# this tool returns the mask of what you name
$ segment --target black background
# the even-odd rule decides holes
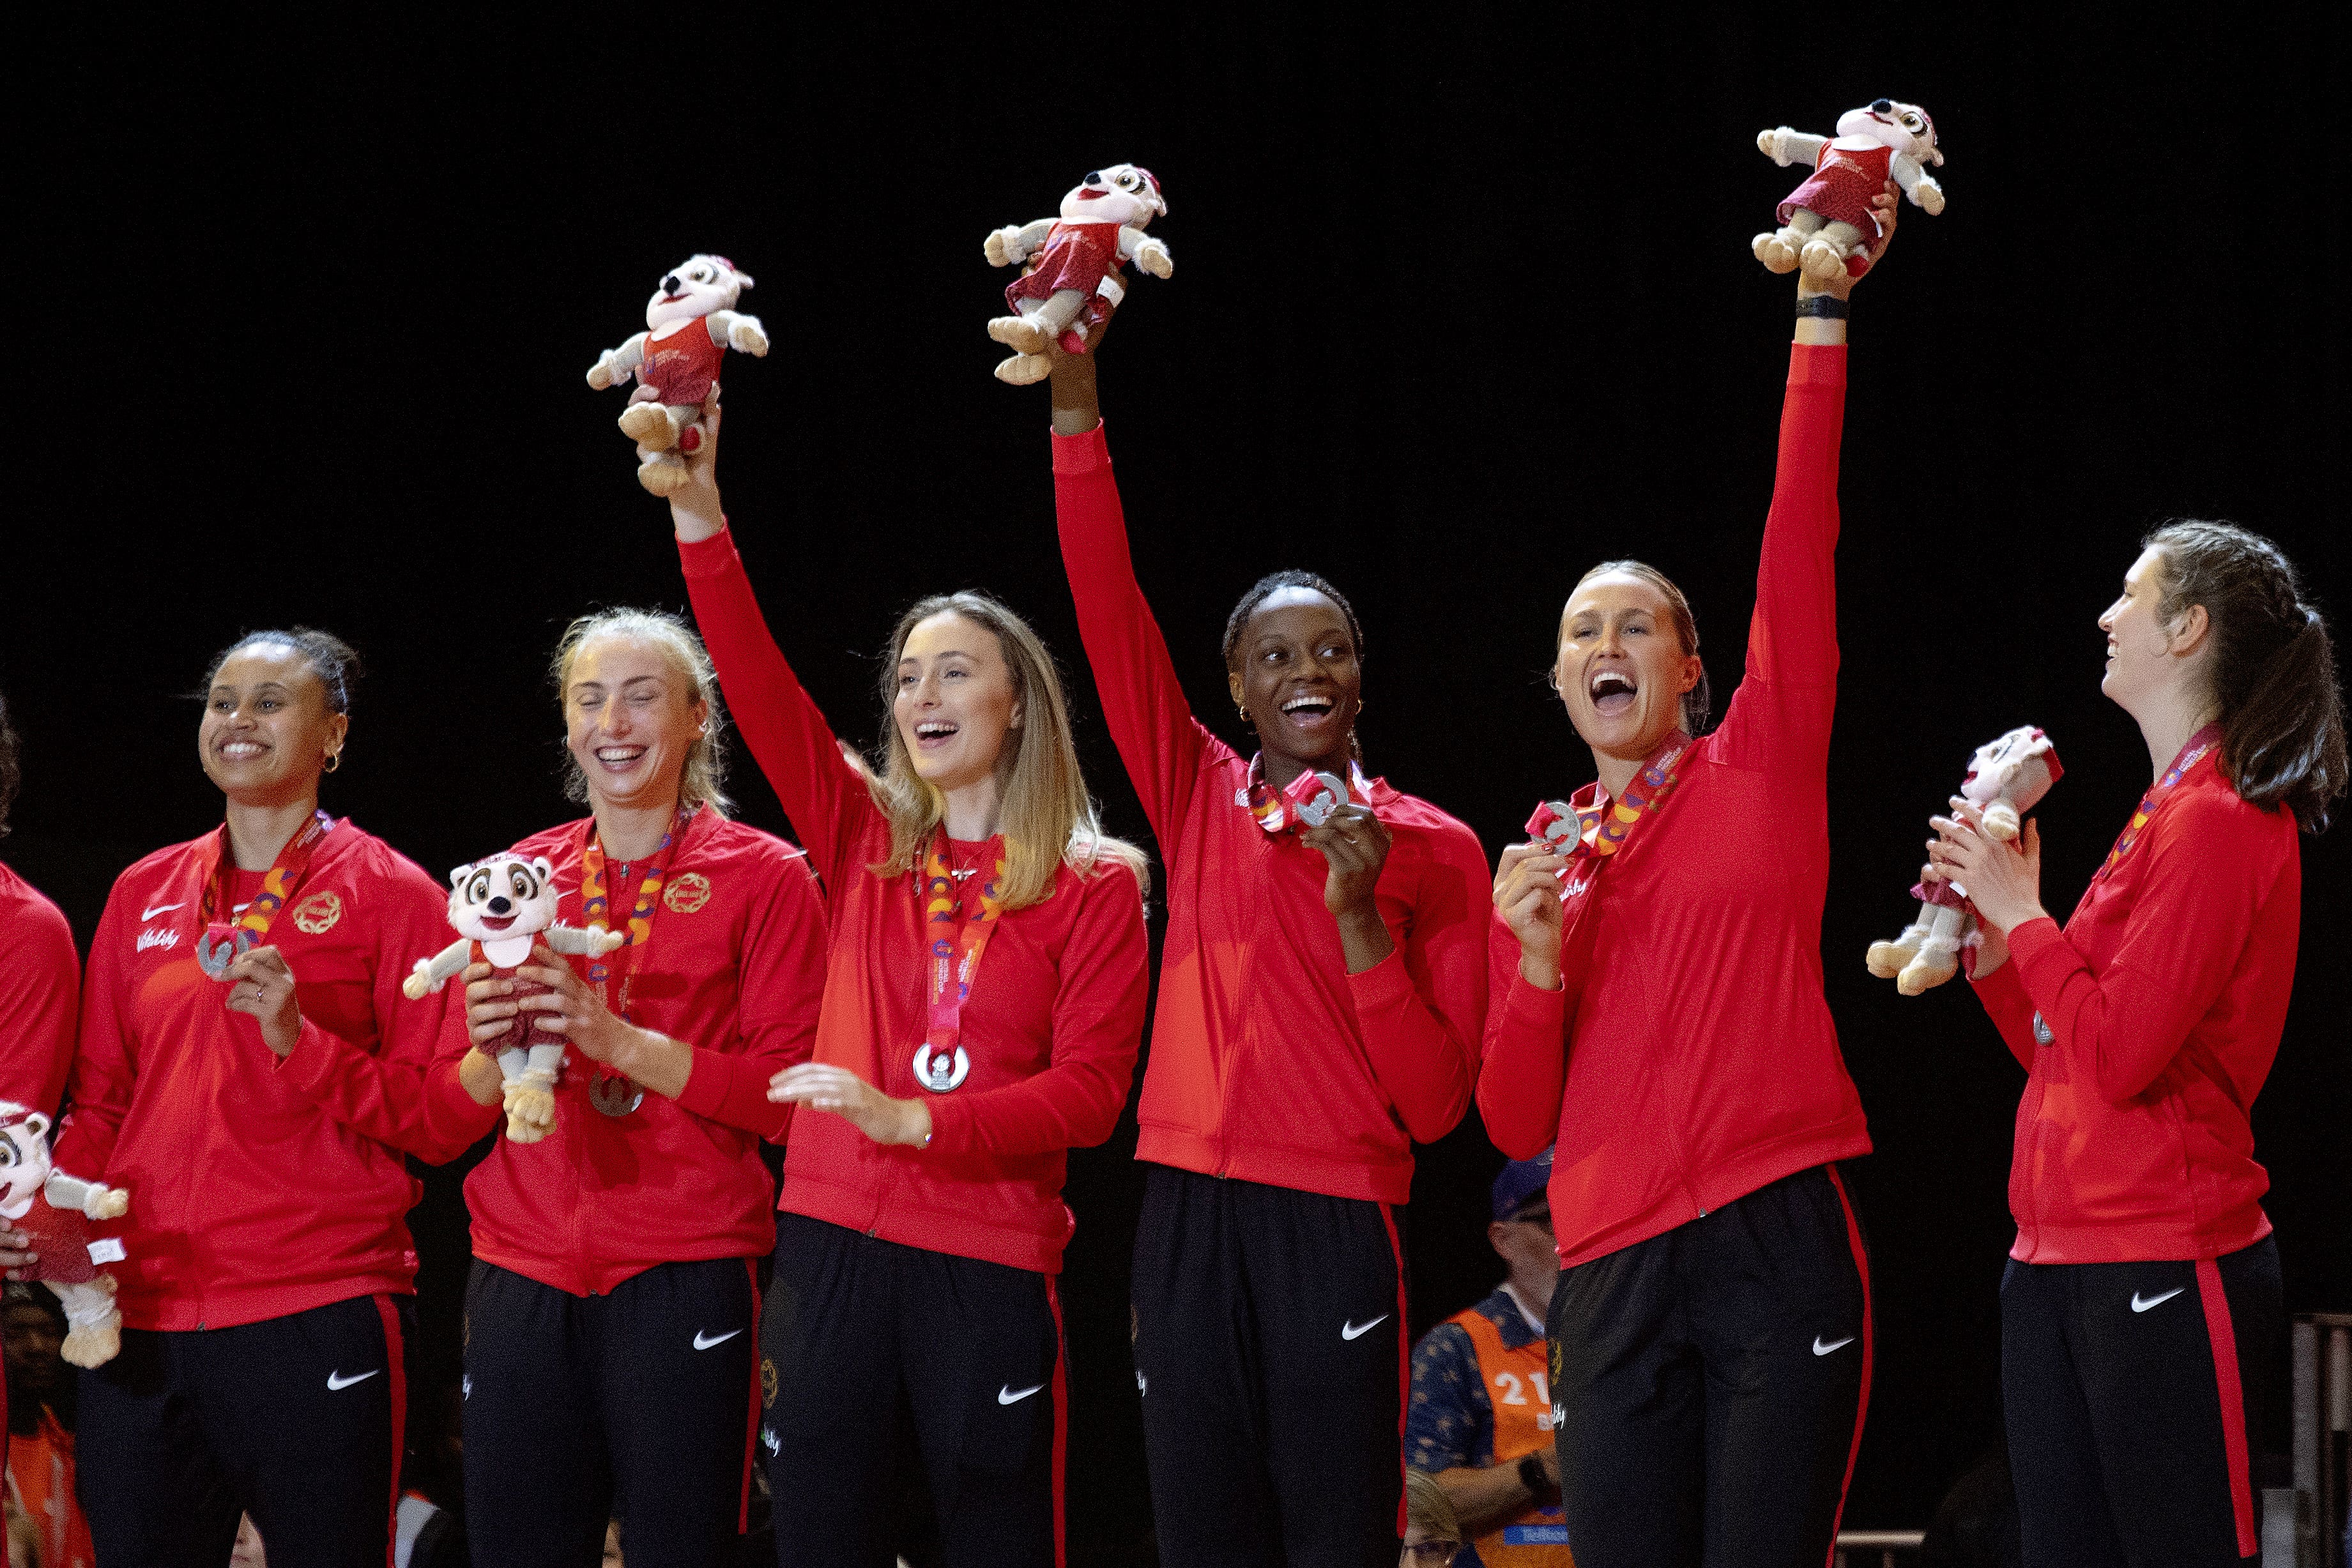
[[[1913,1526],[1998,1430],[1996,1315],[2016,1067],[1961,985],[1906,1001],[1863,972],[1864,946],[1904,925],[1925,826],[1976,744],[2021,721],[2051,730],[2069,772],[2044,809],[2047,904],[2069,908],[2149,774],[2133,724],[2099,695],[2099,614],[2148,528],[2173,515],[2225,515],[2275,537],[2347,627],[2342,8],[2116,9],[2063,22],[2023,6],[1893,27],[1894,8],[1683,10],[1645,23],[1468,3],[1434,7],[998,9],[951,30],[900,9],[648,13],[607,33],[518,21],[320,23],[306,33],[41,34],[26,44],[44,85],[18,143],[16,390],[0,674],[26,746],[10,862],[60,900],[85,942],[118,870],[219,820],[185,700],[211,652],[244,629],[303,621],[335,628],[368,655],[347,760],[325,800],[437,871],[565,817],[547,656],[562,622],[594,603],[684,603],[667,526],[584,369],[635,328],[653,281],[690,250],[722,250],[752,273],[773,353],[729,362],[726,492],[744,552],[786,652],[845,735],[873,737],[872,649],[915,595],[985,585],[1028,614],[1071,669],[1088,774],[1118,831],[1149,835],[1096,711],[1053,541],[1044,392],[991,380],[1003,276],[979,256],[990,227],[1044,215],[1088,167],[1132,158],[1164,179],[1174,278],[1138,277],[1102,379],[1141,575],[1201,714],[1234,739],[1215,645],[1232,600],[1265,570],[1310,566],[1350,593],[1367,628],[1370,766],[1469,821],[1492,851],[1591,768],[1542,679],[1566,587],[1594,559],[1646,557],[1689,591],[1720,701],[1736,683],[1770,474],[1792,284],[1763,273],[1746,244],[1796,179],[1754,151],[1763,126],[1829,131],[1840,110],[1887,93],[1933,110],[1948,156],[1945,215],[1907,209],[1890,261],[1857,290],[1842,490],[1843,699],[1831,778],[1836,856],[1822,940],[1829,996],[1879,1151],[1852,1172],[1874,1247],[1880,1353],[1849,1524]],[[2345,833],[2305,842],[2303,957],[2284,1047],[2254,1118],[2294,1309],[2352,1307]],[[1069,1479],[1074,1560],[1132,1561],[1149,1527],[1123,1297],[1138,1180],[1131,1124],[1069,1166],[1078,1229],[1064,1281],[1076,1380]],[[1484,1186],[1498,1165],[1475,1117],[1423,1155],[1410,1220],[1416,1330],[1487,1290]],[[446,1171],[417,1218],[432,1353],[451,1366],[463,1216]],[[785,831],[772,795],[739,765],[743,816]]]

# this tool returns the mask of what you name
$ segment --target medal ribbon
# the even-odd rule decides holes
[[[1573,896],[1589,887],[1609,858],[1620,852],[1642,821],[1661,810],[1678,780],[1678,767],[1692,743],[1690,736],[1676,727],[1629,783],[1622,800],[1612,802],[1597,791],[1593,805],[1574,808],[1580,829],[1570,858],[1583,862],[1571,873],[1563,897]]]
[[[639,950],[648,943],[656,904],[675,854],[676,844],[692,820],[693,812],[682,805],[651,858],[627,920],[625,944],[614,953],[591,957],[587,979],[604,994],[607,1006],[625,1019],[627,1016],[627,987]],[[581,892],[583,923],[597,930],[609,930],[610,902],[605,855],[592,823],[583,852]],[[617,956],[619,960],[621,997],[615,1001],[610,983]]]
[[[225,928],[223,935],[251,934],[238,951],[261,945],[278,912],[295,895],[306,877],[316,846],[336,824],[323,810],[315,810],[312,818],[282,849],[263,878],[262,887],[239,915]],[[201,919],[208,928],[232,906],[229,880],[233,866],[225,823],[212,849],[213,863],[204,880],[200,906]]]
[[[1275,790],[1265,777],[1262,753],[1251,759],[1245,804],[1253,816],[1268,834],[1278,833],[1296,825],[1291,820],[1287,803],[1279,790]],[[1351,759],[1349,766],[1349,803],[1369,805],[1369,785],[1358,763]]]
[[[2218,722],[2205,726],[2190,737],[2162,778],[2145,793],[2139,805],[2093,880],[2095,883],[2106,878],[2137,841],[2138,836],[2165,797],[2175,788],[2189,770],[2217,745],[2222,733]]]
[[[983,952],[1003,915],[1006,862],[1002,834],[992,838],[983,852],[983,863],[991,866],[982,888],[978,906],[969,916],[963,913],[961,891],[948,857],[948,838],[942,830],[925,859],[922,887],[929,969],[926,1044],[934,1051],[952,1051],[960,1040],[961,1009],[969,999]]]

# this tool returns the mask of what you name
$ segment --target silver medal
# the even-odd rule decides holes
[[[589,1096],[594,1108],[606,1116],[615,1118],[625,1117],[637,1109],[644,1100],[644,1090],[625,1075],[600,1073],[592,1081]]]
[[[1299,821],[1308,827],[1320,827],[1342,805],[1348,803],[1349,793],[1348,782],[1330,772],[1317,772],[1314,777],[1321,788],[1317,793],[1296,807],[1296,813]]]
[[[943,1094],[956,1090],[967,1077],[970,1064],[967,1052],[960,1045],[954,1048],[951,1055],[944,1050],[936,1053],[927,1041],[914,1054],[912,1065],[918,1082],[931,1092]]]
[[[195,949],[195,956],[201,970],[215,981],[226,981],[231,965],[236,957],[251,949],[254,944],[254,934],[249,928],[236,927],[233,936],[224,936],[215,945],[208,934],[200,935]]]
[[[2038,1045],[2045,1047],[2054,1044],[2054,1034],[2043,1019],[2041,1013],[2037,1010],[2032,1019],[2032,1034]]]

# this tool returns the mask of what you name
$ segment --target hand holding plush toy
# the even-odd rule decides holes
[[[1050,369],[1049,345],[1057,341],[1066,353],[1084,354],[1087,334],[1108,319],[1125,295],[1123,264],[1132,258],[1144,271],[1163,278],[1172,276],[1172,258],[1164,244],[1144,232],[1151,218],[1168,211],[1158,183],[1148,170],[1121,162],[1090,172],[1063,198],[1059,217],[1002,228],[988,235],[983,252],[991,266],[1027,265],[1022,276],[1005,289],[1009,314],[989,322],[989,337],[1016,350],[995,368],[996,377],[1012,384],[1028,384],[1046,378]]]
[[[552,884],[553,865],[544,856],[529,862],[507,852],[454,869],[447,918],[461,936],[431,959],[419,959],[402,988],[412,1001],[442,989],[452,977],[475,962],[488,963],[519,998],[547,992],[547,986],[515,976],[515,969],[530,960],[536,940],[562,954],[600,956],[625,944],[625,936],[602,926],[583,929],[556,923],[558,894]],[[504,1037],[478,1045],[499,1061],[509,1138],[520,1143],[538,1142],[551,1128],[554,1110],[552,1090],[565,1053],[566,1040],[540,1027],[538,1012],[521,1011],[513,1018]]]
[[[1868,204],[1892,178],[1914,204],[1934,216],[1945,209],[1944,191],[1925,167],[1944,164],[1932,118],[1920,107],[1883,99],[1840,116],[1834,140],[1782,127],[1759,132],[1758,148],[1783,167],[1801,161],[1814,164],[1815,172],[1780,204],[1775,216],[1781,228],[1754,236],[1750,248],[1772,273],[1787,273],[1800,267],[1815,280],[1834,277],[1841,269],[1853,278],[1866,272],[1882,230]]]
[[[618,348],[605,350],[587,373],[588,385],[598,391],[626,385],[634,374],[645,384],[618,420],[622,432],[648,452],[638,471],[641,483],[650,493],[666,497],[687,485],[688,476],[677,451],[696,451],[700,438],[694,425],[712,391],[724,353],[730,348],[763,358],[771,346],[759,319],[732,308],[754,281],[724,257],[698,254],[664,277],[646,308],[646,331],[633,336]]]
[[[52,1168],[47,1139],[50,1119],[15,1103],[0,1102],[0,1219],[26,1235],[37,1260],[23,1271],[48,1285],[63,1304],[69,1326],[61,1354],[72,1365],[92,1369],[114,1358],[121,1347],[121,1318],[114,1302],[115,1282],[99,1265],[123,1260],[126,1253],[119,1238],[93,1236],[89,1222],[119,1218],[128,1212],[128,1191],[81,1180]]]
[[[2042,729],[2028,726],[2016,728],[1977,750],[1959,794],[1981,810],[1985,833],[2006,843],[2018,838],[2022,814],[2039,802],[2063,772],[2053,747]],[[1922,883],[1911,890],[1921,904],[1916,921],[1894,940],[1872,944],[1865,960],[1872,975],[1897,980],[1900,994],[1912,997],[1950,979],[1958,970],[1958,954],[1976,934],[1978,923],[1964,896],[1944,882]]]

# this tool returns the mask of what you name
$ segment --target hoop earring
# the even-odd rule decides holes
[[[322,768],[322,773],[329,774],[334,773],[340,767],[340,750],[326,754]]]

